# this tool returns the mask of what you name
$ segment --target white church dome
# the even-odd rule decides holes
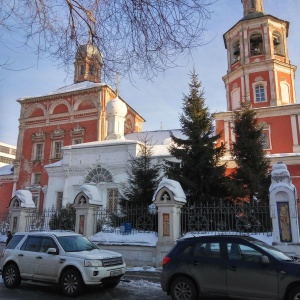
[[[125,117],[127,113],[127,107],[125,103],[118,97],[115,98],[107,103],[106,108],[106,112],[107,116],[116,116]]]

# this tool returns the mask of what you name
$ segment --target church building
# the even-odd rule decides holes
[[[79,46],[75,60],[74,84],[59,89],[49,94],[33,97],[26,97],[17,99],[21,106],[19,124],[19,131],[16,156],[14,163],[13,182],[13,190],[10,185],[6,185],[11,191],[4,194],[8,199],[1,199],[1,207],[7,207],[16,190],[26,190],[31,192],[34,204],[39,209],[43,209],[45,196],[48,188],[48,175],[44,167],[62,160],[62,147],[104,140],[107,136],[108,127],[107,122],[106,107],[109,102],[117,97],[116,93],[108,84],[101,82],[102,55],[97,48],[90,44]],[[144,121],[142,117],[122,99],[118,97],[127,113],[124,117],[123,128],[124,133],[140,132]],[[57,194],[57,201],[60,201],[61,194]],[[117,119],[116,126],[120,126]],[[117,135],[118,130],[114,130]]]
[[[240,20],[224,34],[224,42],[227,53],[228,68],[227,73],[223,78],[226,89],[227,111],[214,114],[216,121],[216,133],[222,133],[217,145],[226,144],[227,153],[223,160],[228,166],[227,172],[230,173],[236,166],[231,158],[230,151],[235,138],[233,131],[233,111],[240,108],[242,101],[251,101],[251,105],[257,115],[258,124],[263,128],[262,142],[265,152],[270,159],[272,165],[280,161],[287,165],[294,185],[300,190],[300,104],[296,104],[295,81],[296,66],[290,63],[288,52],[288,46],[289,22],[265,13],[263,7],[263,0],[242,0],[244,14],[242,19]]]

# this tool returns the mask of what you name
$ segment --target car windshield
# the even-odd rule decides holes
[[[58,240],[65,252],[71,252],[90,251],[95,249],[99,249],[98,247],[86,238],[82,236],[60,236],[62,237],[57,237]]]
[[[267,244],[263,242],[259,241],[253,241],[252,243],[259,247],[270,254],[274,257],[279,260],[288,261],[293,261],[293,259],[282,252],[274,247]]]

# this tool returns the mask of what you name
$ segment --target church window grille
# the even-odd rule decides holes
[[[97,166],[97,167],[89,172],[85,179],[85,183],[89,183],[92,182],[96,183],[107,182],[113,182],[113,180],[112,176],[109,171],[105,169],[100,166]]]
[[[264,150],[270,149],[270,145],[269,132],[268,130],[263,130],[265,131],[262,131],[260,139],[261,144]]]
[[[62,156],[61,150],[62,146],[62,142],[60,141],[55,141],[53,144],[53,158],[56,159],[60,159]]]
[[[42,143],[39,143],[35,144],[35,157],[34,155],[35,160],[42,160],[43,158],[43,151],[44,145]]]
[[[118,205],[119,194],[117,189],[108,189],[107,192],[108,201],[107,206],[108,209],[113,210],[117,209]]]
[[[62,208],[63,194],[63,192],[57,192],[56,203],[56,209],[58,209]]]

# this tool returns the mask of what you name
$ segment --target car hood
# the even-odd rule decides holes
[[[106,250],[95,249],[90,251],[71,252],[66,252],[66,254],[65,255],[69,257],[74,257],[86,259],[107,259],[112,258],[119,257],[123,256],[119,253],[115,252]]]

